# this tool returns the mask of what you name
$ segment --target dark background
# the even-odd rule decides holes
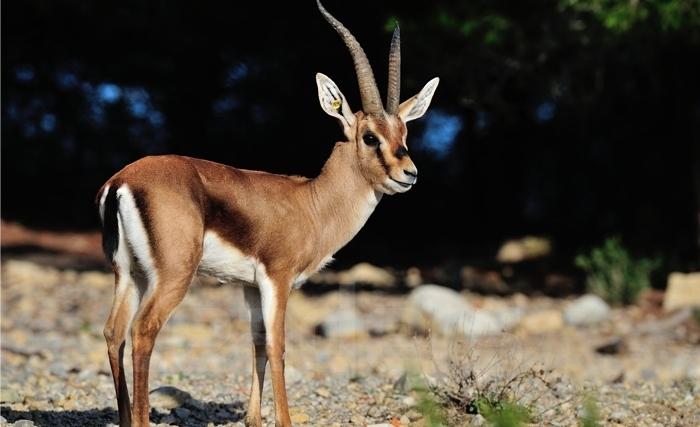
[[[699,268],[700,138],[700,7],[695,0],[595,2],[591,0],[423,2],[343,2],[327,0],[325,6],[354,32],[372,62],[381,92],[385,94],[388,47],[394,20],[401,22],[403,61],[402,99],[415,94],[432,76],[442,77],[428,116],[409,125],[409,148],[420,172],[420,183],[408,194],[385,198],[364,229],[338,256],[341,265],[361,260],[398,265],[449,265],[472,259],[491,259],[504,239],[531,234],[549,236],[562,266],[572,265],[571,256],[618,234],[635,255],[661,257],[664,271]],[[243,168],[312,176],[317,174],[342,131],[318,106],[314,74],[323,71],[339,85],[355,110],[361,105],[349,52],[310,0],[289,2],[87,1],[22,0],[2,2],[2,218],[41,228],[84,230],[98,227],[93,200],[98,187],[120,168],[146,154],[173,153],[201,157]]]

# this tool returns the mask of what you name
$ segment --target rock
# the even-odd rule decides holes
[[[383,412],[378,406],[374,405],[369,408],[367,412],[367,416],[368,416],[375,419],[381,417]]]
[[[35,425],[36,424],[32,421],[30,420],[21,419],[23,420],[19,420],[15,421],[13,425],[16,427],[34,427]]]
[[[399,420],[401,425],[403,425],[407,426],[410,424],[410,420],[406,415],[402,415]]]
[[[560,330],[564,325],[564,319],[561,311],[550,309],[529,314],[522,318],[518,326],[519,329],[526,333],[533,334],[537,334],[551,332]]]
[[[405,279],[404,277],[404,282],[407,287],[414,288],[422,284],[423,280],[420,269],[416,267],[410,267],[406,272]]]
[[[150,405],[155,408],[172,409],[180,407],[191,398],[190,394],[175,387],[169,386],[165,386],[152,390],[149,394]]]
[[[610,308],[607,303],[597,296],[592,294],[587,294],[575,300],[564,309],[564,319],[567,324],[579,326],[584,325],[589,325],[601,322],[609,317],[610,313]]]
[[[16,390],[2,387],[0,390],[0,402],[5,403],[17,403],[22,401],[22,398]]]
[[[292,422],[295,423],[305,423],[309,422],[310,418],[311,417],[307,414],[302,412],[298,413],[297,413],[290,416]]]
[[[629,417],[629,413],[627,411],[623,410],[618,410],[613,412],[609,415],[608,420],[609,421],[616,423],[622,423]]]
[[[470,266],[466,266],[461,269],[460,274],[463,289],[468,289],[468,290],[501,295],[508,293],[510,289],[509,285],[505,282],[500,273],[493,271],[484,271]]]
[[[668,311],[680,308],[689,307],[700,307],[700,272],[695,272],[686,274],[675,272],[669,275],[665,294],[663,302],[663,310]]]
[[[366,421],[364,416],[362,416],[357,414],[350,416],[350,422],[353,424],[360,425],[364,425]]]
[[[402,323],[415,330],[422,331],[427,331],[434,328],[443,333],[447,334],[454,333],[455,326],[467,313],[471,314],[473,311],[458,292],[445,287],[430,284],[420,286],[413,290],[409,296],[402,314]]]
[[[332,313],[317,326],[317,330],[320,335],[329,338],[343,338],[367,335],[367,327],[362,317],[353,308],[345,308]]]
[[[462,334],[470,337],[495,334],[514,325],[521,315],[521,309],[476,310],[466,302],[459,293],[451,289],[435,285],[424,285],[412,290],[402,314],[402,323],[413,330],[424,331],[434,331],[443,335]]]
[[[621,338],[617,337],[612,339],[607,342],[600,345],[595,348],[596,353],[600,354],[609,355],[618,355],[625,352],[627,348],[625,341]]]
[[[551,244],[549,240],[541,237],[527,236],[521,239],[511,240],[504,243],[498,251],[496,258],[500,263],[516,263],[528,260],[544,257],[551,253]]]
[[[328,389],[326,388],[320,387],[315,390],[315,393],[320,396],[326,398],[330,397],[330,393]]]
[[[337,274],[338,283],[342,285],[366,284],[381,288],[391,287],[395,285],[396,281],[395,277],[387,271],[381,268],[372,265],[368,263],[359,263],[348,270],[342,271]]]

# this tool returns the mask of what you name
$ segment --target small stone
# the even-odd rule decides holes
[[[610,314],[610,308],[608,304],[596,295],[588,294],[577,299],[567,306],[564,312],[564,319],[567,324],[579,326],[596,324],[608,318]]]
[[[561,329],[564,325],[564,321],[562,313],[557,310],[545,310],[537,312],[525,316],[520,322],[519,329],[527,333],[534,334],[538,334],[556,331]]]
[[[184,419],[190,417],[192,413],[189,409],[183,407],[179,407],[174,409],[174,414],[179,418]]]
[[[403,405],[404,405],[407,407],[415,407],[417,403],[415,398],[411,396],[406,396],[402,401]]]
[[[629,415],[627,411],[621,410],[616,411],[612,412],[608,418],[609,421],[617,423],[621,423],[626,419],[627,419]]]
[[[0,391],[0,401],[3,403],[17,403],[22,401],[22,399],[17,391],[13,389],[6,388],[2,388]]]
[[[367,412],[367,415],[372,418],[377,418],[381,417],[383,412],[379,407],[375,405],[376,406],[371,406]]]
[[[35,425],[33,421],[29,420],[21,419],[23,420],[19,420],[15,421],[13,425],[16,427],[34,427]]]
[[[412,409],[405,414],[409,419],[412,422],[420,419],[423,418],[423,415],[419,412],[414,409]]]
[[[409,425],[410,421],[409,417],[405,415],[402,415],[400,418],[400,423],[403,425]]]
[[[306,413],[300,412],[290,416],[292,422],[295,423],[306,423],[310,420],[310,416]]]
[[[173,409],[182,406],[187,400],[191,399],[191,395],[188,393],[175,387],[169,386],[164,386],[152,390],[149,394],[150,405],[155,408]]]
[[[323,397],[327,398],[330,397],[330,393],[328,389],[322,387],[315,390],[315,393],[320,396]]]
[[[357,414],[356,415],[352,415],[350,418],[350,421],[352,424],[363,425],[367,422],[366,421],[365,417]]]

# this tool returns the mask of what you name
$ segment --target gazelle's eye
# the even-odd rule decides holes
[[[368,132],[363,135],[363,140],[367,145],[371,146],[375,146],[379,144],[379,140],[373,133],[369,132]]]

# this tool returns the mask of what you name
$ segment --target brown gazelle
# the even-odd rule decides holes
[[[400,54],[398,26],[390,45],[388,102],[384,110],[368,59],[353,35],[319,3],[317,7],[342,38],[352,54],[361,93],[362,111],[353,114],[338,86],[322,73],[316,76],[320,104],[326,113],[340,120],[347,141],[336,143],[319,176],[311,179],[238,169],[199,159],[170,155],[143,158],[125,167],[106,182],[97,195],[105,253],[115,272],[114,303],[104,330],[115,387],[121,425],[149,425],[149,361],[158,332],[185,295],[196,273],[208,274],[227,282],[244,282],[244,297],[250,311],[253,360],[252,379],[246,425],[261,426],[261,396],[266,365],[270,363],[277,426],[291,426],[285,387],[284,368],[286,304],[290,290],[318,270],[361,229],[383,195],[407,192],[417,180],[417,169],[407,153],[405,123],[424,115],[439,81],[435,77],[416,95],[399,105]],[[130,401],[123,362],[125,339],[130,328],[133,347],[133,407]]]

